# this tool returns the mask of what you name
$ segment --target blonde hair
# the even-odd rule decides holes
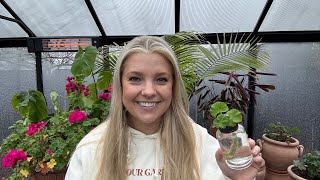
[[[162,180],[200,180],[199,165],[197,156],[195,136],[191,121],[188,115],[188,100],[182,80],[176,57],[170,46],[161,37],[145,36],[141,36],[133,39],[126,45],[117,61],[113,77],[113,87],[110,114],[107,120],[108,126],[98,147],[97,156],[100,162],[97,177],[98,180],[123,180],[127,179],[128,132],[128,126],[125,113],[125,109],[122,103],[122,92],[121,77],[124,63],[129,56],[135,53],[158,53],[165,57],[171,64],[173,68],[174,82],[172,100],[171,104],[168,110],[164,113],[160,130],[160,141],[163,152],[163,169]]]

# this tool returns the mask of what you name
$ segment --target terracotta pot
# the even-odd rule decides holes
[[[287,169],[288,173],[290,176],[291,180],[308,180],[297,175],[292,171],[292,167],[294,167],[294,165],[290,165]]]
[[[297,139],[293,138],[291,139],[295,142],[291,143],[283,142],[273,140],[269,138],[264,134],[262,137],[262,140],[258,139],[257,142],[261,149],[262,155],[262,156],[266,162],[266,165],[269,170],[274,172],[281,173],[287,173],[287,168],[292,164],[293,160],[297,160],[301,155],[302,157],[303,150],[303,146],[299,145],[299,141]]]
[[[265,180],[290,180],[290,177],[288,173],[278,173],[270,171],[267,167],[266,172]]]
[[[266,170],[265,161],[263,161],[263,163],[261,167],[258,171],[258,173],[256,177],[256,180],[265,180]]]
[[[34,173],[31,175],[31,179],[34,180],[64,180],[64,179],[66,172],[67,171],[62,171],[64,172],[50,172],[44,175],[40,173]]]

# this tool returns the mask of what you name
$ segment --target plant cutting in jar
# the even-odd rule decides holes
[[[231,131],[234,129],[236,130],[238,123],[242,123],[242,116],[239,110],[233,109],[229,110],[229,109],[226,103],[222,102],[217,102],[211,105],[210,112],[215,119],[213,122],[213,126],[217,128],[221,131],[222,130]],[[232,159],[234,155],[238,145],[237,137],[234,133],[231,138],[232,138],[233,142],[229,151],[224,153],[226,159]]]
[[[249,146],[247,135],[244,129],[240,124],[242,121],[242,115],[240,111],[236,109],[230,109],[225,102],[220,102],[218,101],[211,105],[210,112],[215,119],[213,122],[212,126],[218,128],[217,134],[217,138],[224,154],[224,157],[229,167],[233,169],[238,169],[238,170],[247,168],[252,162],[252,157]]]

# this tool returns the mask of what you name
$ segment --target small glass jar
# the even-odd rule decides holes
[[[216,136],[218,140],[223,153],[227,164],[231,169],[240,170],[245,169],[251,165],[252,163],[253,156],[252,155],[250,145],[249,147],[248,137],[243,126],[239,124],[237,126],[231,127],[227,127],[223,129],[218,129],[216,133]]]

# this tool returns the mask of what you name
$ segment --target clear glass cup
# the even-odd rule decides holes
[[[242,125],[238,124],[238,126],[232,127],[228,127],[224,129],[218,129],[216,135],[225,158],[227,164],[231,169],[240,170],[248,168],[252,163],[253,155],[252,157],[251,149],[249,145],[247,133],[246,133],[244,128]]]

